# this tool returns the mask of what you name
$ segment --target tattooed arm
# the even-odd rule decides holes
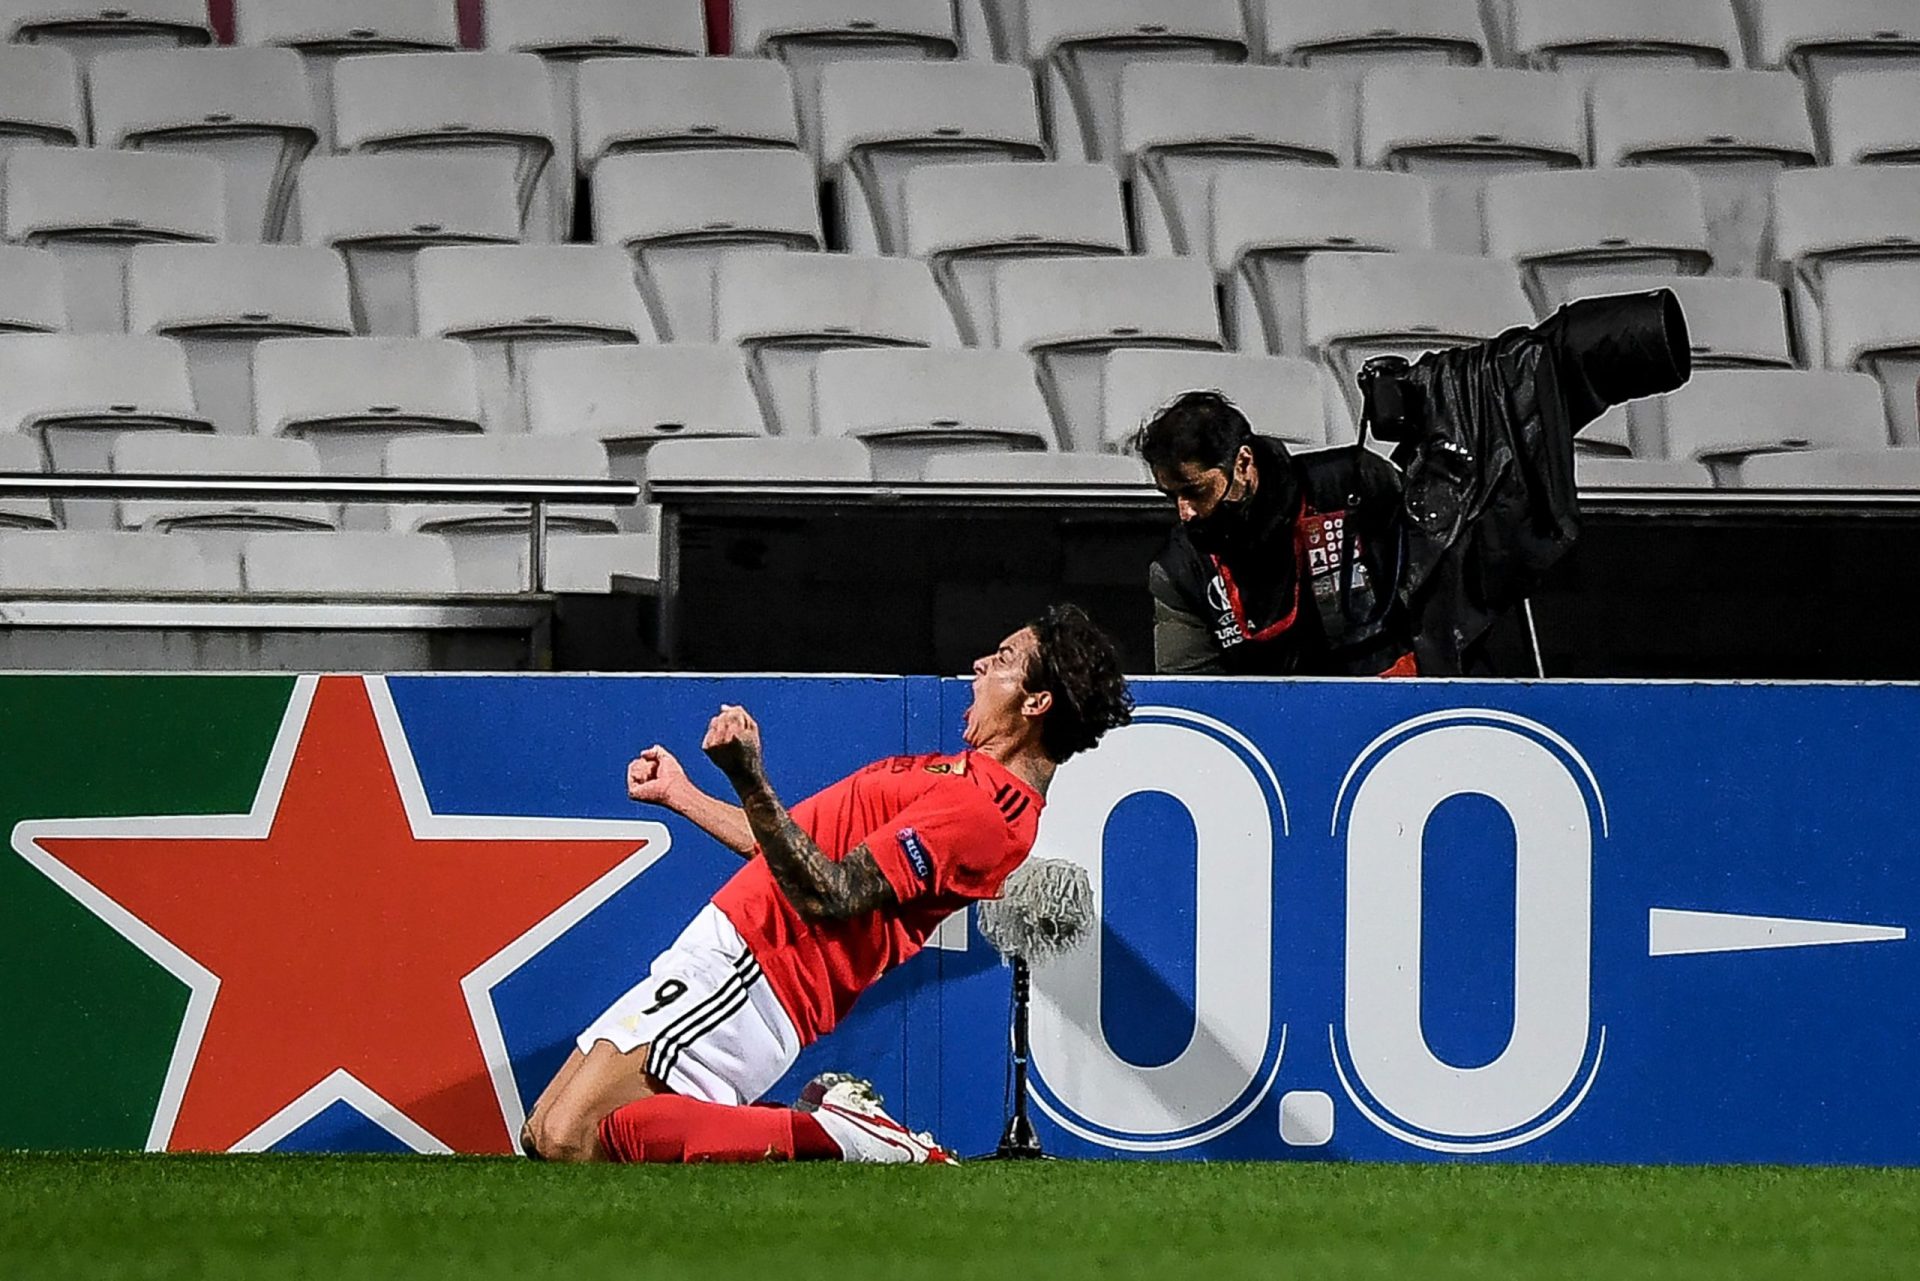
[[[866,845],[855,847],[842,860],[831,860],[791,817],[765,777],[758,724],[740,707],[724,705],[710,725],[702,748],[729,779],[740,798],[745,818],[777,884],[796,910],[808,920],[844,920],[895,902],[895,894]]]

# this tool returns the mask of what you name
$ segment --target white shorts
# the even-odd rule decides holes
[[[653,961],[647,978],[619,998],[577,1038],[577,1047],[586,1054],[596,1042],[606,1041],[624,1054],[649,1045],[647,1070],[680,1095],[736,1106],[758,1100],[794,1063],[800,1049],[797,1032],[735,927],[717,907],[708,903],[668,948]]]

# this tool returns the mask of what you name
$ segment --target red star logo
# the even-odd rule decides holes
[[[431,813],[384,682],[332,676],[299,683],[250,815],[224,817],[51,821],[21,825],[15,839],[22,854],[193,988],[149,1143],[154,1148],[209,1150],[269,1146],[335,1100],[344,1098],[417,1148],[499,1153],[513,1150],[523,1111],[488,990],[667,851],[667,830],[655,823],[438,816]]]

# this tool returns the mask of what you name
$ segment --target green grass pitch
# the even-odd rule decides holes
[[[815,1165],[738,1167],[557,1167],[504,1159],[0,1155],[0,1279],[47,1281],[69,1278],[331,1278],[602,1278],[949,1281],[959,1278],[1331,1278],[1778,1278],[1914,1276],[1920,1262],[1920,1171],[1839,1169],[1061,1163],[918,1168]]]

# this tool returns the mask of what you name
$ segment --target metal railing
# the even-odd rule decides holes
[[[59,474],[0,472],[0,496],[205,501],[302,501],[328,503],[525,504],[529,509],[529,591],[545,592],[547,575],[547,517],[550,504],[617,507],[636,505],[642,493],[638,481],[605,479],[423,478],[339,478],[166,474],[84,473]]]

